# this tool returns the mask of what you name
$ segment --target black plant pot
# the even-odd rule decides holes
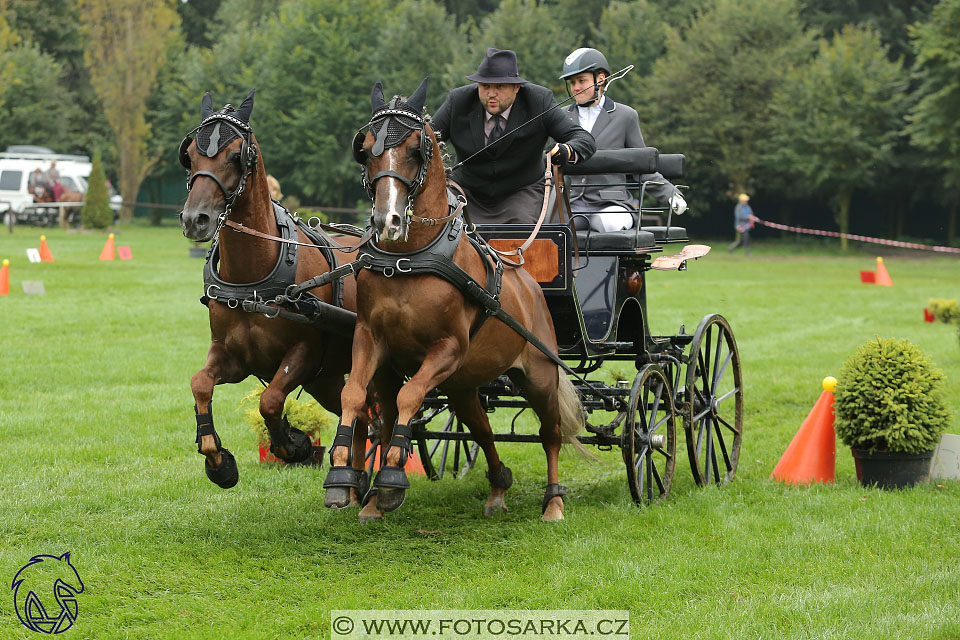
[[[934,451],[917,454],[910,454],[886,451],[877,451],[871,452],[867,450],[850,449],[855,461],[856,473],[859,483],[864,486],[878,486],[884,489],[899,489],[909,487],[928,480],[931,463]]]

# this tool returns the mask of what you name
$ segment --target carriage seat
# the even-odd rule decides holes
[[[688,242],[688,236],[685,228],[681,227],[673,226],[668,227],[664,226],[642,226],[642,231],[651,233],[658,243],[684,243]]]
[[[654,248],[656,244],[655,234],[645,229],[638,232],[634,229],[608,232],[588,231],[577,231],[577,242],[579,247],[585,251],[628,251],[632,253],[635,249]]]

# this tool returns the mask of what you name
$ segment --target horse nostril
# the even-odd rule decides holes
[[[198,228],[202,229],[207,227],[209,223],[210,219],[208,215],[204,214],[198,214],[195,223]]]

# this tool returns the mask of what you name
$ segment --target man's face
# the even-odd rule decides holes
[[[499,115],[513,104],[520,87],[520,85],[515,83],[504,83],[496,84],[478,83],[478,91],[480,100],[487,112],[492,115]]]
[[[587,71],[577,74],[569,79],[571,92],[579,105],[584,105],[590,102],[594,99],[597,88],[592,86],[595,82],[598,84],[602,83],[606,76],[604,72],[598,72],[596,82],[594,79],[594,75],[592,71]]]

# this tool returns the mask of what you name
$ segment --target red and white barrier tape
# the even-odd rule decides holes
[[[933,252],[960,254],[960,248],[912,243],[845,233],[795,227],[763,220],[753,216],[753,221],[762,225],[775,229],[821,236],[838,237],[865,242],[912,249],[935,251]]]

